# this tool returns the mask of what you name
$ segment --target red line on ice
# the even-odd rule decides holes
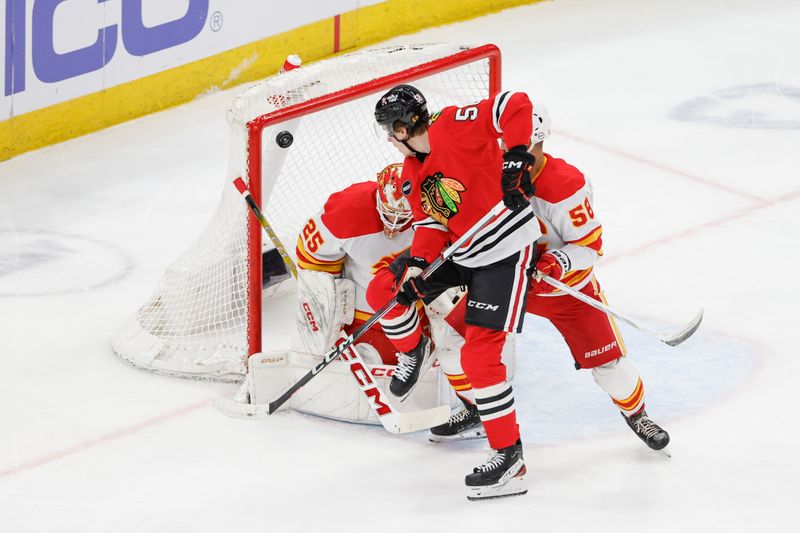
[[[117,440],[131,435],[173,419],[178,418],[208,406],[212,400],[207,399],[200,402],[194,403],[147,420],[100,436],[51,453],[29,460],[14,467],[0,470],[0,479],[7,478],[15,475],[84,451],[95,446]]]
[[[749,192],[730,187],[712,180],[683,171],[646,158],[595,142],[561,130],[554,130],[558,135],[596,148],[626,159],[666,172],[674,174],[685,178],[731,194],[737,195],[762,204],[769,202],[769,200],[753,194]]]

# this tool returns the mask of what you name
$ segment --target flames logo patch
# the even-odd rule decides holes
[[[407,248],[397,252],[386,255],[381,258],[371,266],[372,274],[373,276],[382,269],[387,268],[393,263],[396,258],[404,252]]]

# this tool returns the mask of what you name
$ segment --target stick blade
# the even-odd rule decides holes
[[[451,411],[450,406],[446,405],[441,405],[436,407],[420,411],[403,413],[399,412],[393,413],[393,418],[389,424],[382,420],[381,421],[385,428],[392,433],[406,433],[424,430],[443,424],[449,419]]]
[[[677,346],[692,336],[699,327],[703,318],[704,311],[702,308],[691,322],[687,324],[684,328],[672,335],[661,339],[664,342],[670,346]]]
[[[231,398],[219,397],[214,399],[212,405],[215,410],[227,416],[235,418],[250,420],[262,420],[267,418],[270,413],[267,405],[259,404],[252,404],[239,402]]]

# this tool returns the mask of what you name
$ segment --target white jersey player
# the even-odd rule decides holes
[[[544,274],[554,278],[605,304],[605,297],[594,274],[594,265],[602,255],[602,225],[594,210],[593,189],[590,181],[576,167],[543,151],[543,142],[550,132],[550,118],[544,106],[537,106],[534,116],[534,133],[529,151],[535,161],[529,171],[533,195],[528,197],[540,227],[541,235],[536,241],[538,256],[536,274],[528,292],[526,312],[548,319],[563,337],[569,348],[577,369],[590,370],[596,383],[607,393],[633,431],[652,449],[663,450],[669,443],[669,434],[649,418],[645,410],[644,386],[638,370],[626,355],[626,348],[613,318],[551,286],[541,279]]]
[[[376,274],[384,274],[394,260],[411,246],[413,233],[411,229],[412,215],[408,199],[400,192],[402,164],[391,164],[377,174],[377,180],[357,183],[331,195],[320,212],[309,218],[300,233],[296,249],[298,272],[297,326],[292,345],[293,352],[321,356],[332,348],[343,330],[348,335],[368,320],[375,311],[365,299],[367,286]],[[463,339],[457,330],[463,330],[463,313],[461,309],[445,320],[455,306],[454,297],[460,296],[458,291],[453,291],[427,306],[427,313],[420,313],[425,329],[430,331],[436,347],[434,353],[457,396],[465,403],[466,408],[452,417],[447,424],[432,429],[432,440],[445,440],[451,438],[471,438],[483,435],[482,426],[474,408],[471,387],[460,366],[460,349]],[[397,365],[396,349],[378,323],[358,339],[356,348],[365,360],[376,365]],[[389,379],[395,369],[390,369],[381,375]]]

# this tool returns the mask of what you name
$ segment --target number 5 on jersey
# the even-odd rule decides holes
[[[314,220],[311,218],[303,229],[302,233],[305,249],[311,253],[315,253],[323,243],[324,241],[320,233],[317,228]]]

